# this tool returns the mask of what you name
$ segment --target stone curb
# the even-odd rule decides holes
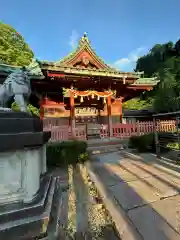
[[[143,157],[137,155],[129,152],[127,151],[123,151],[125,150],[121,151],[121,153],[128,157],[129,157],[135,160],[143,160]]]
[[[114,223],[118,234],[119,234],[121,240],[143,240],[143,238],[138,232],[134,226],[131,221],[128,217],[126,213],[115,200],[112,196],[109,196],[109,194],[105,188],[103,184],[99,179],[95,173],[94,173],[92,164],[89,162],[87,162],[86,165],[87,171],[91,180],[95,185],[99,193],[106,208],[109,212]]]
[[[140,156],[136,155],[138,154],[131,153],[127,151],[123,151],[125,150],[121,151],[121,153],[128,157],[132,158],[134,160],[143,160],[144,158]],[[158,161],[167,160],[172,163],[175,164],[175,161],[174,161],[170,159],[165,157],[161,157],[161,159],[157,158],[155,154],[150,153],[148,153],[156,159],[154,160],[160,160]]]

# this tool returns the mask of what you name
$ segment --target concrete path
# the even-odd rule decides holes
[[[111,153],[101,154],[96,155],[95,160],[88,165],[90,176],[95,183],[101,195],[104,195],[104,202],[111,214],[117,228],[122,239],[131,240],[180,240],[180,167],[167,160],[168,161],[160,160],[162,161],[156,160],[152,155],[145,154],[140,157],[125,153],[124,151]]]

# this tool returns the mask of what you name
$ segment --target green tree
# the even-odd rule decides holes
[[[163,75],[161,76],[163,79],[160,83],[158,89],[156,90],[156,94],[154,98],[153,105],[154,110],[157,112],[169,112],[176,111],[180,109],[180,92],[179,94],[180,85],[173,74],[168,71],[165,71]]]
[[[176,42],[175,46],[175,50],[177,55],[180,56],[180,39]]]
[[[154,46],[152,48],[149,52],[149,53],[138,59],[137,62],[136,66],[135,71],[144,71],[144,76],[147,77],[157,76],[160,72],[167,68],[172,69],[174,69],[174,65],[173,67],[174,62],[174,58],[176,55],[175,47],[172,41],[167,43],[163,44],[157,44]]]
[[[180,39],[174,45],[172,41],[164,44],[157,44],[153,46],[149,53],[142,57],[138,59],[136,66],[135,71],[144,71],[144,76],[149,77],[155,76],[160,79],[160,83],[153,90],[149,92],[145,92],[145,93],[141,95],[141,99],[146,100],[150,99],[154,99],[152,102],[154,108],[156,112],[164,112],[180,110],[180,103],[179,99],[180,87]]]
[[[34,55],[32,51],[24,40],[24,39],[14,28],[7,24],[0,22],[0,63],[14,65],[18,66],[29,65]]]

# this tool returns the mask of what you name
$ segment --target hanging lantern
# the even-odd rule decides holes
[[[92,99],[94,99],[94,92],[92,95]]]
[[[97,99],[100,100],[99,94]]]
[[[83,100],[83,96],[80,97],[80,101],[82,104]]]
[[[103,101],[105,105],[106,102],[106,98],[104,96],[104,100]]]

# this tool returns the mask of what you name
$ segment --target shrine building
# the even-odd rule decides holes
[[[70,126],[71,130],[81,125],[85,125],[89,123],[103,124],[108,126],[109,131],[109,135],[111,135],[112,124],[121,123],[123,114],[122,109],[122,103],[137,96],[144,91],[152,90],[153,88],[159,81],[155,78],[143,78],[143,73],[133,72],[123,72],[114,68],[107,64],[100,58],[92,47],[86,33],[84,33],[83,37],[80,39],[76,50],[57,62],[41,61],[36,62],[34,72],[31,77],[32,93],[32,103],[40,108],[40,117],[49,122],[56,122],[56,125],[62,126],[66,125]],[[0,64],[0,81],[2,83],[9,73],[18,67],[16,67]]]

